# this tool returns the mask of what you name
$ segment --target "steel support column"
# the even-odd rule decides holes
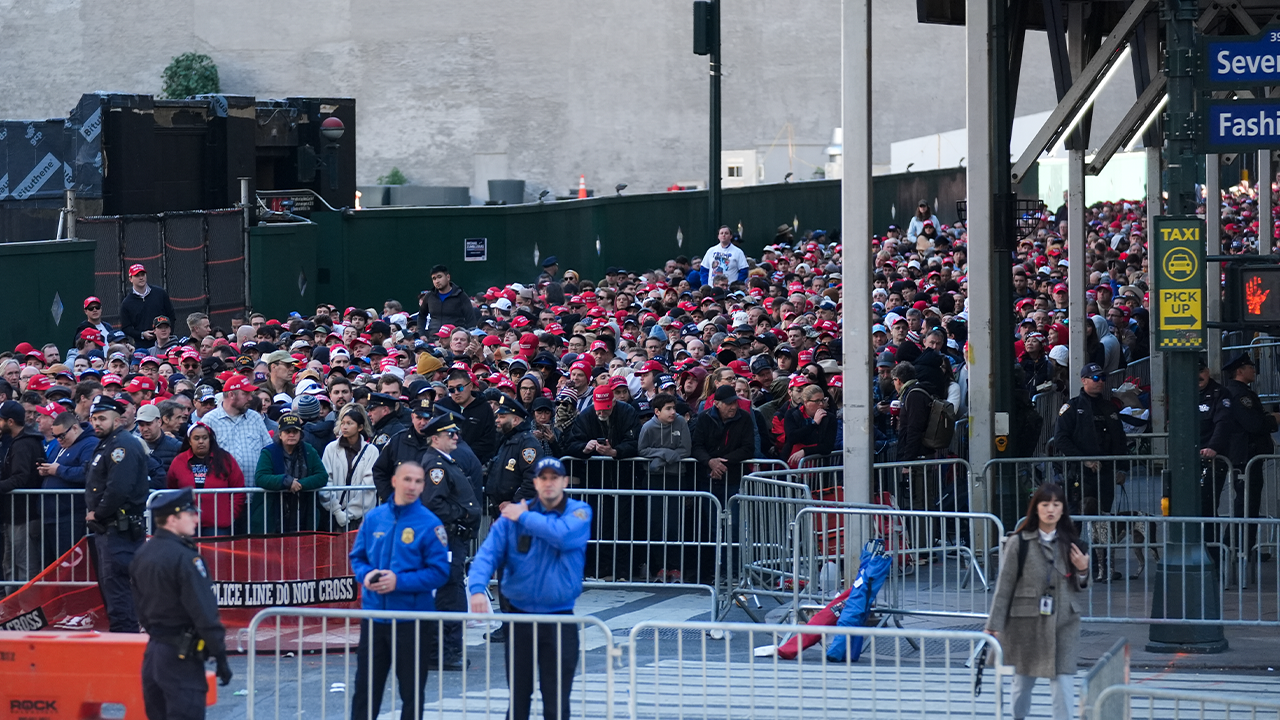
[[[1084,167],[1085,143],[1081,138],[1082,130],[1078,129],[1066,139],[1072,149],[1068,149],[1068,219],[1067,254],[1069,263],[1067,275],[1069,292],[1069,361],[1068,394],[1074,397],[1080,390],[1080,371],[1086,363],[1086,334],[1085,323],[1090,322],[1086,310],[1086,268],[1085,190],[1085,171]],[[1073,3],[1068,7],[1067,44],[1070,72],[1073,80],[1078,80],[1085,63],[1083,8],[1080,3]]]
[[[1167,432],[1168,406],[1166,394],[1166,353],[1157,350],[1152,342],[1150,349],[1151,403],[1152,431],[1159,433]],[[1144,148],[1146,163],[1146,177],[1148,218],[1163,214],[1162,179],[1162,149],[1157,145]],[[1153,452],[1164,453],[1168,444],[1166,440],[1161,439],[1154,443]],[[1149,335],[1154,337],[1156,318],[1152,314],[1149,321]]]
[[[969,356],[970,461],[975,473],[971,503],[995,501],[990,495],[993,489],[982,485],[981,470],[993,456],[994,383],[993,360],[996,352],[1007,352],[1011,337],[996,337],[992,320],[997,312],[1007,312],[1008,308],[997,308],[991,293],[981,284],[997,273],[1009,274],[1009,263],[994,263],[992,248],[993,227],[992,164],[996,152],[991,145],[993,118],[991,79],[992,57],[990,42],[990,0],[966,0],[966,112],[968,165],[966,173],[969,278],[975,279],[969,299]]]

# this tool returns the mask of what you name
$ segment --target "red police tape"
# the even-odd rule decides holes
[[[214,585],[223,624],[227,627],[227,649],[245,652],[243,631],[260,608],[272,606],[311,606],[335,608],[359,607],[359,585],[351,574],[348,552],[356,534],[308,532],[286,535],[203,538],[197,541],[201,556]],[[89,537],[85,538],[20,589],[0,601],[0,630],[108,630],[108,623],[102,598],[97,586]],[[340,646],[344,635],[353,645],[358,639],[358,626],[322,627],[312,618],[300,630],[296,622],[273,623],[257,636],[258,642],[303,651]]]

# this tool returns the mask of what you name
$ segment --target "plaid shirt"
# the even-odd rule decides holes
[[[252,487],[257,465],[262,449],[273,441],[267,430],[262,416],[254,410],[247,410],[237,418],[232,416],[220,405],[199,420],[212,428],[219,446],[232,455],[237,462],[246,480],[246,486]]]

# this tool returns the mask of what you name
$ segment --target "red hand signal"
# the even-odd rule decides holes
[[[1261,278],[1255,276],[1246,282],[1245,291],[1245,297],[1247,312],[1252,315],[1260,315],[1262,306],[1269,294],[1271,290],[1261,290]]]

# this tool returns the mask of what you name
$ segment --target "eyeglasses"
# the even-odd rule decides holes
[[[96,311],[101,309],[101,305],[96,304],[92,304],[85,308],[88,311]]]
[[[64,438],[71,432],[72,428],[69,428],[61,433],[54,433],[53,436],[55,439],[60,441]]]
[[[460,393],[467,388],[467,384],[460,384],[462,385],[448,386],[448,390],[449,394],[455,394]]]
[[[1087,378],[1097,382],[1101,382],[1105,380],[1105,376],[1101,375],[1094,375]]]

